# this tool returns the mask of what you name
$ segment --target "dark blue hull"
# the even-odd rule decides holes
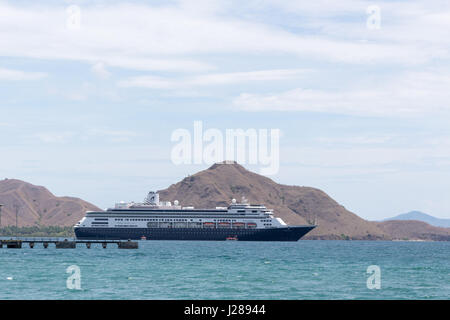
[[[99,240],[106,239],[110,240],[119,239],[131,239],[135,240],[144,237],[148,240],[211,240],[220,241],[226,240],[231,237],[235,237],[240,241],[297,241],[316,226],[288,226],[281,228],[255,229],[230,229],[226,228],[222,229],[194,228],[107,228],[103,227],[97,228],[92,227],[88,228],[79,227],[75,228],[75,234],[78,239],[95,240]]]

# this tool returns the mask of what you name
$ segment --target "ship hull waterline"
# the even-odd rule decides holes
[[[77,227],[74,229],[76,238],[82,240],[128,240],[126,239],[138,240],[144,238],[147,240],[192,240],[215,241],[224,241],[231,238],[241,241],[297,241],[316,226],[287,226],[289,227],[277,228],[255,229],[242,229],[220,228],[215,229],[203,228],[110,228],[106,227],[94,228]]]

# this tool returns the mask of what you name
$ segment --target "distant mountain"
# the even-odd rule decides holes
[[[385,219],[382,221],[401,220],[415,220],[425,222],[429,224],[430,225],[438,227],[450,228],[450,219],[445,219],[437,218],[422,212],[418,211],[412,211],[410,212],[401,214],[391,218]]]
[[[72,226],[83,217],[87,210],[100,210],[99,208],[87,202],[77,198],[69,197],[57,197],[45,188],[41,186],[36,186],[20,180],[11,179],[0,180],[0,204],[4,205],[2,209],[1,218],[1,226],[16,225],[16,207],[18,214],[18,227],[29,226]]]
[[[365,220],[350,212],[343,207],[321,190],[309,187],[291,186],[279,184],[268,178],[249,171],[237,163],[217,163],[206,169],[186,178],[164,190],[159,191],[161,200],[171,201],[178,200],[184,206],[191,206],[206,208],[229,205],[232,198],[240,200],[243,195],[252,203],[261,203],[274,210],[275,217],[280,217],[288,224],[317,224],[318,227],[306,235],[304,239],[389,239],[385,232],[374,223]]]
[[[378,227],[388,234],[392,239],[403,240],[422,240],[445,241],[450,241],[450,228],[435,227],[430,225],[425,222],[414,220],[391,220],[377,223]]]

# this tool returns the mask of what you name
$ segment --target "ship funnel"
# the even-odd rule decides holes
[[[154,205],[159,205],[159,194],[156,192],[150,191],[144,201],[145,204]]]

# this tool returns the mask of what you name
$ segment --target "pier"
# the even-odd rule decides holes
[[[48,238],[12,238],[8,239],[0,239],[0,248],[6,247],[12,249],[21,249],[24,245],[28,245],[29,248],[35,248],[35,244],[42,244],[43,248],[46,249],[49,247],[49,244],[54,244],[56,249],[73,249],[77,248],[77,244],[85,244],[86,248],[90,249],[93,244],[100,244],[102,248],[106,249],[109,244],[116,244],[118,249],[138,249],[139,246],[137,241],[125,240],[84,240],[70,239]]]

